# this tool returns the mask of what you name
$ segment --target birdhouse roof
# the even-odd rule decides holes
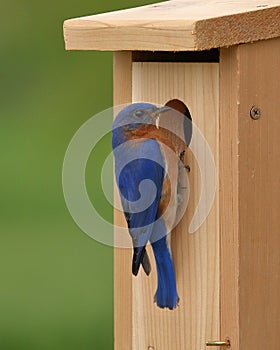
[[[109,51],[122,50],[174,51],[188,51],[203,50],[268,39],[280,36],[280,0],[170,0],[145,6],[66,20],[64,24],[64,35],[67,50],[105,50]]]

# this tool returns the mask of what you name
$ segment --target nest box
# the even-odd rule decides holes
[[[156,273],[148,277],[141,274],[136,278],[131,275],[131,249],[115,249],[115,350],[201,350],[211,346],[229,347],[233,350],[253,350],[279,349],[280,301],[280,107],[280,0],[223,1],[213,0],[173,0],[137,8],[67,20],[64,24],[66,50],[114,50],[114,105],[142,101],[163,104],[173,99],[181,100],[189,108],[193,121],[202,132],[210,147],[215,160],[217,175],[217,190],[211,211],[203,225],[192,235],[186,232],[202,191],[200,180],[199,170],[191,154],[188,155],[190,191],[190,201],[186,214],[173,232],[172,247],[180,304],[175,310],[161,310],[152,302],[156,286]],[[115,219],[118,224],[125,222],[123,216],[116,212]]]

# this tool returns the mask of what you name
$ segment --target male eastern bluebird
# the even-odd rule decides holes
[[[158,284],[155,296],[155,301],[159,307],[173,309],[177,306],[179,299],[176,286],[175,276],[170,247],[170,232],[174,223],[177,210],[177,184],[178,170],[174,163],[169,170],[170,157],[164,148],[164,144],[178,155],[178,169],[181,155],[176,148],[176,142],[171,142],[168,130],[159,127],[159,118],[173,110],[167,106],[159,108],[152,104],[146,103],[134,103],[124,108],[117,116],[113,124],[112,137],[112,143],[115,160],[115,173],[125,217],[127,222],[130,235],[132,239],[134,251],[132,263],[132,273],[136,276],[141,265],[148,276],[151,270],[149,258],[146,251],[146,244],[150,241],[154,253],[157,271]],[[176,182],[172,193],[172,181]],[[190,140],[185,140],[187,146]]]

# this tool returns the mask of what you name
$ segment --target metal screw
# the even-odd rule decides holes
[[[229,338],[226,338],[225,341],[208,341],[206,342],[206,346],[213,346],[217,347],[215,346],[226,347],[230,347],[231,343],[230,345],[230,341]]]
[[[258,106],[253,106],[250,111],[250,115],[252,119],[257,120],[261,117],[261,112],[260,108],[256,107]]]

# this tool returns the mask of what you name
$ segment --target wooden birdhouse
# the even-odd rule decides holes
[[[137,8],[67,20],[64,24],[66,50],[105,50],[114,51],[114,105],[140,101],[150,102],[162,105],[173,99],[180,100],[189,108],[193,122],[201,132],[210,147],[216,167],[216,189],[214,201],[210,212],[203,224],[192,235],[187,232],[202,193],[207,197],[208,187],[201,185],[201,178],[207,178],[207,168],[201,176],[197,162],[189,150],[186,158],[191,170],[189,174],[190,198],[186,213],[172,234],[172,250],[180,300],[179,307],[173,310],[159,309],[152,300],[156,285],[155,265],[149,278],[142,273],[135,278],[131,273],[131,250],[115,248],[115,313],[115,350],[201,350],[212,346],[243,350],[279,349],[280,303],[280,107],[280,0],[223,1],[213,0],[173,0]],[[115,221],[119,224],[124,222],[123,215],[116,211]]]

